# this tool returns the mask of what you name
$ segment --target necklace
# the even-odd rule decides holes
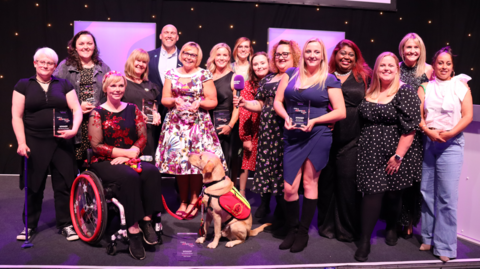
[[[340,77],[351,75],[349,74],[353,71],[351,69],[350,71],[344,74],[339,73],[336,71],[333,73],[337,76],[342,76]]]
[[[40,80],[36,78],[36,81],[41,84],[48,84],[53,80],[51,78],[49,78],[51,79],[45,82]]]

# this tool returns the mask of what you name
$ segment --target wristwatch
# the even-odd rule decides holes
[[[404,160],[403,159],[403,157],[399,156],[401,155],[395,154],[395,160],[400,161]]]

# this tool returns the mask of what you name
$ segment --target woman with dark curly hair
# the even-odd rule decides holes
[[[75,156],[81,170],[83,161],[86,157],[86,149],[90,147],[90,143],[88,140],[88,116],[95,106],[106,101],[105,95],[102,90],[102,81],[103,77],[110,69],[99,57],[99,52],[95,38],[89,31],[79,31],[68,43],[68,56],[58,66],[53,75],[60,78],[68,80],[74,86],[77,95],[79,99],[84,117],[80,128],[75,138]]]

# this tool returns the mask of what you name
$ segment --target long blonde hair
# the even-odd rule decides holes
[[[144,50],[140,48],[133,50],[132,52],[128,58],[125,65],[125,74],[127,77],[134,78],[134,66],[135,60],[144,61],[146,62],[146,68],[144,72],[141,76],[140,78],[144,81],[148,81],[149,65],[150,58],[149,57],[148,53]]]
[[[319,85],[322,90],[325,86],[325,82],[327,78],[328,74],[328,62],[325,45],[321,39],[317,38],[311,38],[305,42],[300,58],[299,63],[299,76],[295,84],[295,89],[299,89],[303,86],[303,88],[307,86],[311,87]],[[316,78],[312,85],[303,85],[301,83],[302,81],[306,81],[307,79],[305,63],[305,52],[308,44],[315,42],[319,43],[321,47],[321,57],[322,57],[319,68],[317,69],[316,74],[313,74]]]
[[[217,51],[221,48],[225,48],[228,52],[230,59],[232,54],[231,49],[226,43],[218,43],[211,49],[209,58],[208,59],[206,65],[207,69],[213,74],[215,73],[217,67],[215,63],[215,59]],[[230,69],[230,63],[228,63],[227,66],[228,69]]]
[[[425,45],[423,41],[419,35],[415,33],[408,33],[401,41],[399,45],[399,53],[403,61],[405,61],[404,54],[404,47],[407,41],[411,39],[412,40],[416,42],[420,49],[420,54],[418,59],[417,60],[417,68],[415,76],[418,77],[422,76],[425,72],[426,66],[426,50]]]
[[[380,63],[382,59],[389,56],[393,57],[396,63],[395,67],[397,68],[397,72],[394,79],[389,86],[387,96],[395,95],[398,91],[400,84],[399,60],[395,54],[391,52],[383,52],[377,57],[373,71],[372,81],[370,86],[366,93],[366,97],[373,99],[377,99],[380,91],[381,91],[381,83],[380,79],[378,75],[378,70]]]
[[[242,42],[248,41],[249,43],[250,48],[249,52],[248,61],[251,62],[251,59],[254,53],[254,49],[253,49],[251,40],[249,38],[245,37],[241,37],[237,39],[235,43],[233,53],[234,60],[237,64],[239,62],[238,53],[238,48]]]

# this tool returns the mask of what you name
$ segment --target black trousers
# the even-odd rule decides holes
[[[54,154],[49,167],[51,175],[53,189],[54,191],[54,201],[56,217],[56,227],[60,229],[72,224],[69,208],[70,192],[70,188],[66,180],[57,168],[65,162],[60,155]],[[42,207],[47,176],[47,171],[43,178],[43,180],[37,192],[34,192],[32,189],[28,188],[27,196],[28,216],[28,228],[37,228],[38,223],[42,211]],[[25,224],[25,205],[24,207],[22,217]]]
[[[142,173],[138,173],[128,166],[123,164],[111,165],[109,160],[91,164],[91,171],[101,178],[104,185],[115,184],[119,187],[115,194],[116,198],[124,207],[127,227],[131,227],[146,216],[162,211],[163,207],[161,195],[161,175],[158,169],[150,163],[142,162]]]

